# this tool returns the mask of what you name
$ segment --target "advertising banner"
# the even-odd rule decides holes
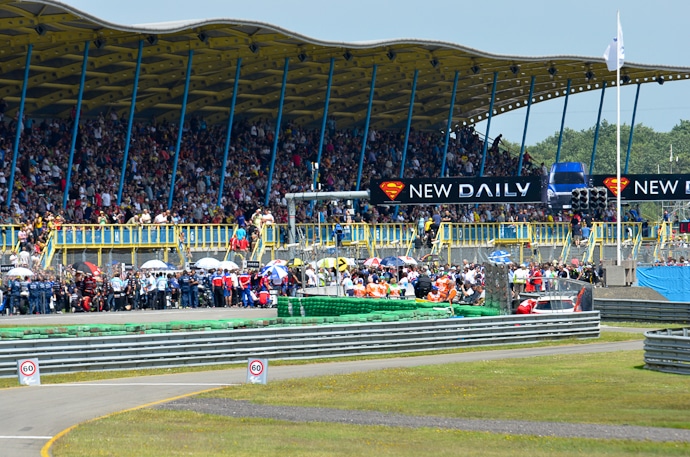
[[[621,201],[660,201],[683,200],[690,200],[690,174],[629,174],[625,175],[621,175]],[[607,188],[609,192],[608,196],[610,200],[616,198],[617,184],[617,180],[615,175],[592,175],[591,180],[593,186],[603,186]]]
[[[372,179],[370,187],[370,199],[372,204],[379,205],[393,204],[410,205],[461,204],[474,204],[523,203],[539,203],[543,202],[542,187],[542,178],[538,176],[527,176],[523,177],[479,177],[395,179]]]

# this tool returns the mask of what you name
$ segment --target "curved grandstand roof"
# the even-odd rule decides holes
[[[244,118],[275,118],[277,113],[285,59],[290,58],[284,112],[284,117],[304,126],[321,121],[331,58],[335,63],[329,113],[341,128],[361,123],[366,116],[373,65],[378,67],[371,121],[374,128],[396,128],[406,122],[414,73],[419,70],[412,121],[417,128],[441,128],[446,126],[455,72],[460,72],[453,121],[471,123],[487,118],[495,71],[498,77],[494,115],[526,106],[532,75],[535,79],[534,104],[565,95],[568,79],[572,80],[571,95],[615,84],[615,72],[608,71],[602,57],[562,56],[533,57],[497,55],[447,42],[412,39],[352,43],[320,41],[265,23],[231,19],[217,19],[131,26],[113,24],[53,0],[18,1],[0,0],[0,34],[5,38],[0,53],[0,96],[8,102],[8,115],[13,115],[19,105],[28,46],[33,45],[25,112],[34,118],[67,116],[77,101],[85,42],[91,42],[81,111],[86,117],[110,110],[127,113],[131,100],[139,43],[144,43],[136,110],[137,118],[178,119],[183,96],[187,61],[193,50],[193,63],[187,112],[200,114],[210,123],[227,121],[238,57],[243,59],[235,113]],[[672,81],[690,79],[690,68],[626,63],[620,73],[624,84]]]

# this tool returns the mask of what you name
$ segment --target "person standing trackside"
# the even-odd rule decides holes
[[[192,308],[199,308],[199,289],[200,279],[196,271],[193,268],[190,277],[190,286],[191,304],[190,302]]]
[[[223,275],[221,270],[215,270],[212,274],[210,279],[211,283],[213,298],[213,307],[219,308],[224,306],[224,282]]]
[[[127,302],[131,309],[139,309],[140,305],[140,284],[137,272],[136,275],[130,273],[128,274],[126,290]]]
[[[21,302],[21,295],[22,287],[19,278],[15,278],[15,279],[11,281],[10,290],[10,314],[14,315],[19,313]]]
[[[38,283],[38,279],[34,280],[31,280],[28,285],[29,293],[29,314],[39,314],[40,296],[41,296],[39,287]],[[29,280],[28,276],[26,280]]]
[[[39,289],[41,297],[41,312],[44,314],[50,314],[51,310],[50,306],[52,294],[52,283],[50,282],[48,277],[43,277],[39,284]]]
[[[254,303],[251,294],[251,274],[245,270],[243,273],[238,276],[238,280],[241,290],[241,296],[242,306],[245,308],[250,307],[254,308]]]
[[[178,280],[180,288],[181,298],[181,308],[185,309],[191,306],[191,279],[186,270],[184,270]]]
[[[124,294],[125,284],[120,277],[120,273],[116,272],[113,277],[110,281],[110,287],[112,291],[113,299],[113,307],[109,309],[112,311],[120,311],[124,310]]]
[[[156,298],[156,309],[161,310],[166,309],[166,295],[168,283],[167,278],[164,273],[158,273],[155,280]]]
[[[153,273],[149,273],[149,275],[145,279],[146,290],[147,300],[147,307],[150,309],[155,309],[156,303],[156,297],[157,291],[156,282],[156,278]]]
[[[515,270],[513,277],[514,289],[514,294],[516,298],[520,298],[520,294],[524,293],[526,284],[529,277],[529,272],[525,264],[522,264],[519,269]]]

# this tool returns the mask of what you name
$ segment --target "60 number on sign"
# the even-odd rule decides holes
[[[248,360],[247,377],[247,382],[254,384],[266,384],[267,376],[268,359],[263,359],[251,358]]]
[[[40,375],[38,363],[38,359],[26,359],[22,360],[18,360],[17,363],[18,373],[18,377],[20,385],[40,385]]]

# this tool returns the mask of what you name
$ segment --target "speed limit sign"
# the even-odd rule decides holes
[[[247,378],[247,383],[258,384],[266,384],[268,363],[267,359],[250,358],[248,361]]]
[[[34,358],[35,359],[25,359],[17,361],[18,375],[20,385],[40,385],[40,374],[39,370],[38,359]]]

